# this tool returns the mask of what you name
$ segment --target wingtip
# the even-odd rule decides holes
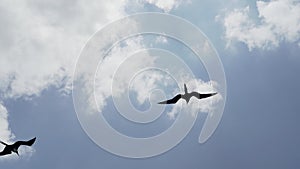
[[[34,138],[30,140],[34,143],[36,141],[36,137],[35,136]]]
[[[171,104],[167,102],[169,101],[163,101],[158,103],[159,104]]]
[[[210,96],[208,97],[211,97],[218,94],[216,91],[215,93],[211,93],[209,94]]]

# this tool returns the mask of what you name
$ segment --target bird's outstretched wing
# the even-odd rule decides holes
[[[192,92],[191,95],[199,99],[201,99],[205,98],[210,97],[217,94],[218,93],[211,93],[205,94],[201,94],[197,92]]]
[[[157,104],[175,104],[182,96],[183,95],[179,94],[177,95],[173,98],[172,99],[160,102]]]
[[[12,153],[10,149],[6,146],[3,150],[4,151],[0,152],[0,156],[2,156],[7,155]]]
[[[14,147],[19,148],[19,146],[24,145],[29,146],[33,145],[36,139],[36,137],[28,141],[19,141],[15,142],[12,146],[16,146]]]
[[[7,145],[7,144],[1,141],[0,142],[1,144],[6,145]]]

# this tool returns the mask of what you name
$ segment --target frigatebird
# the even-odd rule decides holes
[[[1,144],[5,145],[5,147],[1,153],[0,151],[0,156],[2,156],[10,154],[13,152],[17,154],[19,157],[18,149],[21,145],[30,146],[32,146],[34,143],[36,139],[36,137],[28,141],[18,141],[13,144],[10,145],[5,143],[1,141],[0,142]]]
[[[175,104],[178,100],[182,98],[183,99],[188,103],[192,96],[197,97],[195,98],[201,99],[205,98],[210,97],[217,94],[218,93],[199,94],[201,93],[195,92],[188,93],[187,88],[185,83],[184,85],[184,89],[185,93],[183,94],[177,94],[174,98],[164,101],[157,103],[160,104]]]

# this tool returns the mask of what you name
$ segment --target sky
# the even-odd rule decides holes
[[[14,154],[0,158],[0,168],[31,168],[59,169],[78,168],[187,168],[206,168],[210,169],[251,168],[299,168],[300,132],[299,119],[300,71],[300,2],[295,0],[243,1],[232,0],[228,1],[164,0],[152,0],[100,1],[92,0],[88,3],[82,0],[41,1],[29,0],[21,1],[1,0],[0,5],[0,134],[0,140],[11,143],[17,140],[25,140],[38,137],[33,147],[20,147],[20,157]],[[131,137],[150,137],[170,128],[180,116],[196,118],[195,122],[190,131],[182,141],[167,152],[148,158],[128,158],[113,154],[97,145],[95,141],[89,137],[81,125],[73,98],[75,94],[72,88],[77,61],[86,44],[103,28],[114,21],[123,17],[142,12],[156,12],[174,15],[185,19],[200,29],[214,47],[223,65],[226,81],[226,96],[220,94],[216,97],[200,102],[194,99],[189,104],[192,108],[185,111],[178,111],[179,106],[167,107],[151,106],[152,101],[163,99],[160,92],[165,92],[164,98],[168,98],[181,91],[185,82],[191,90],[209,92],[218,91],[218,83],[211,80],[204,64],[194,59],[198,57],[179,41],[160,35],[141,35],[129,38],[115,45],[100,64],[96,61],[97,69],[94,87],[88,89],[95,89],[96,97],[87,99],[87,103],[96,98],[97,107],[90,108],[100,111],[114,129]],[[116,112],[122,108],[115,107],[114,103],[123,103],[122,99],[126,90],[126,85],[130,90],[129,99],[138,111],[159,109],[163,114],[149,125],[132,123]],[[221,121],[211,137],[204,144],[199,144],[198,138],[206,119],[213,113],[215,106],[220,106],[224,101],[225,105]],[[162,65],[174,67],[184,61],[189,68],[177,72],[194,72],[194,77],[186,76],[171,71],[172,76],[161,70],[152,70],[136,73],[144,67]],[[137,52],[149,48],[157,48],[172,52],[179,57],[169,62],[164,61],[162,57],[148,50],[141,55]],[[139,28],[133,21],[128,28],[124,25],[123,30]],[[146,147],[136,147],[136,149],[147,150]],[[109,140],[113,143],[120,144],[117,140]],[[153,88],[159,88],[159,92],[153,92]],[[114,94],[110,93],[110,88],[114,88]],[[90,67],[85,64],[82,69]],[[176,81],[176,77],[182,80]]]

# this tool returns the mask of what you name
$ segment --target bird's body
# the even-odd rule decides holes
[[[195,92],[188,93],[187,88],[185,83],[184,85],[184,89],[185,93],[183,94],[177,94],[174,98],[164,101],[157,103],[160,104],[175,104],[178,100],[182,98],[183,99],[188,103],[193,96],[199,99],[201,99],[205,98],[210,97],[217,94],[218,93],[199,94],[201,93]]]
[[[0,142],[1,144],[5,145],[5,147],[1,153],[0,151],[0,156],[2,156],[10,154],[13,152],[17,154],[18,155],[19,155],[18,152],[18,148],[22,145],[28,146],[32,146],[34,143],[36,139],[37,138],[34,138],[28,141],[18,141],[13,144],[10,145],[5,143],[1,141]]]

